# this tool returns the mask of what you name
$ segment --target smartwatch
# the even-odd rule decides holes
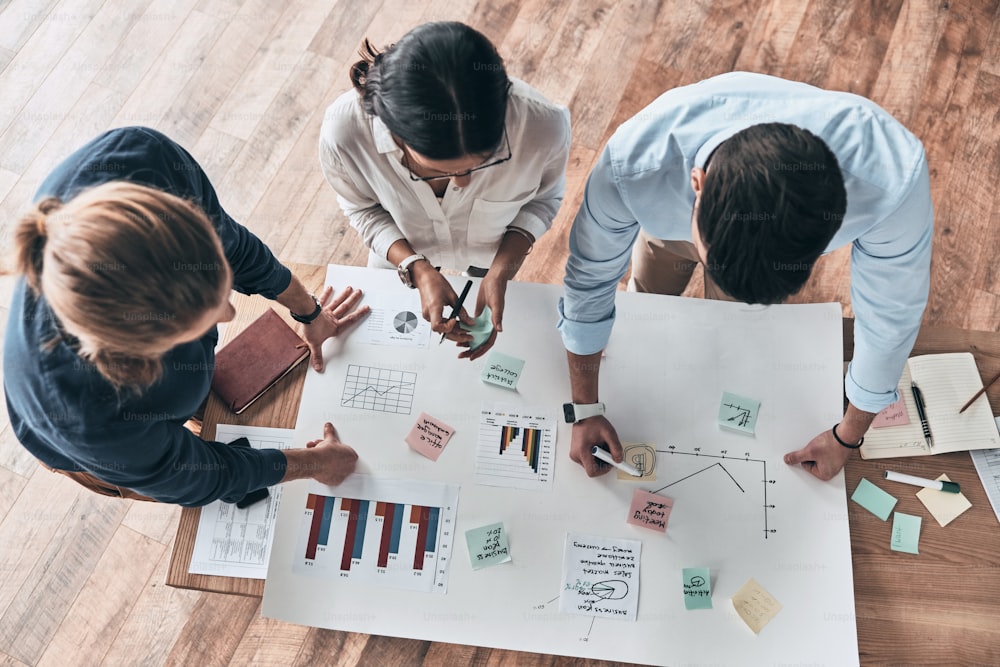
[[[296,321],[305,324],[309,324],[315,320],[320,314],[322,310],[322,306],[319,300],[315,295],[311,295],[312,298],[315,304],[314,310],[308,315],[302,315],[289,311],[290,316]]]
[[[564,416],[566,423],[576,423],[586,418],[605,414],[605,407],[604,403],[583,404],[565,403],[563,407]]]
[[[411,266],[418,261],[422,260],[427,261],[427,258],[420,253],[411,255],[403,260],[397,267],[397,272],[403,284],[412,289],[416,287],[413,281],[411,271]]]

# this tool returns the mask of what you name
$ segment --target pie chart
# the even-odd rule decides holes
[[[415,313],[408,311],[402,311],[397,314],[394,319],[393,325],[396,330],[401,333],[406,334],[412,333],[417,328],[419,321],[417,316]]]

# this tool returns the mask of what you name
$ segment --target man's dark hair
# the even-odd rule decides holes
[[[707,249],[706,270],[711,279],[731,297],[747,303],[777,304],[796,292],[807,282],[813,266],[841,226],[846,207],[846,194],[837,158],[820,138],[808,131],[790,124],[768,123],[751,126],[721,143],[711,156],[699,202],[696,220],[700,236]]]
[[[366,39],[360,52],[363,59],[353,65],[350,72],[352,83],[361,96],[362,104],[367,113],[378,117],[392,133],[417,152],[431,159],[445,160],[494,152],[501,145],[510,84],[502,59],[491,42],[481,33],[466,25],[456,22],[435,22],[421,25],[408,32],[395,44],[380,52]]]

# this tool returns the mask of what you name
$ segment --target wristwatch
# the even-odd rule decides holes
[[[581,421],[586,418],[605,414],[605,407],[604,403],[583,404],[565,403],[563,406],[564,418],[567,423],[575,423]]]
[[[314,295],[310,295],[316,305],[314,309],[309,315],[302,315],[289,311],[290,316],[296,321],[305,324],[309,324],[315,320],[320,314],[322,310],[322,306],[318,298]]]
[[[422,260],[427,261],[427,258],[420,253],[411,255],[403,260],[397,267],[397,272],[403,284],[412,289],[416,287],[413,281],[411,271],[411,266],[418,261]]]

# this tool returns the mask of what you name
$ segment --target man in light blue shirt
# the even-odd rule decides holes
[[[851,242],[851,296],[855,319],[855,353],[844,382],[849,405],[843,420],[784,458],[787,464],[800,464],[820,479],[832,479],[861,441],[875,414],[897,399],[896,385],[919,329],[928,294],[933,219],[928,170],[921,142],[883,109],[861,97],[758,74],[730,73],[666,92],[615,131],[588,180],[585,197],[572,228],[559,326],[569,358],[573,402],[578,415],[598,414],[574,423],[571,456],[593,476],[609,470],[590,454],[591,445],[605,442],[618,462],[622,450],[613,426],[597,412],[599,361],[613,327],[615,288],[632,260],[633,284],[643,291],[680,294],[696,262],[705,264],[707,296],[716,293],[750,303],[777,303],[798,291],[808,278],[816,258]]]

